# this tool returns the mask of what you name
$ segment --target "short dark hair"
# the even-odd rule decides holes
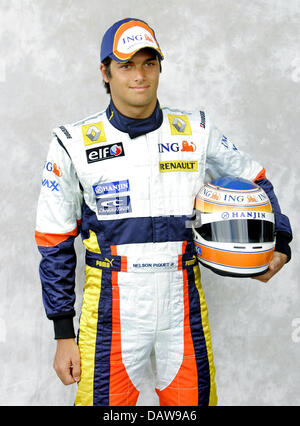
[[[112,59],[109,57],[106,58],[102,61],[104,62],[102,62],[105,68],[106,74],[108,78],[111,78],[111,72],[110,67]],[[108,83],[103,80],[103,83],[106,90],[106,93],[108,94],[112,93],[110,91],[110,87],[109,83]]]
[[[106,57],[102,62],[105,68],[106,74],[108,78],[112,78],[111,73],[110,67],[112,59],[110,57]],[[109,94],[111,93],[109,83],[108,83],[103,80],[103,83],[106,90],[106,93]],[[156,53],[155,58],[157,58],[158,59],[160,68],[160,74],[162,70],[161,62],[161,59]],[[151,50],[153,50],[152,48]]]

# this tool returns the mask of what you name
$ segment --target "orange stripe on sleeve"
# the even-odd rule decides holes
[[[53,247],[65,241],[71,236],[77,237],[78,233],[78,227],[75,228],[75,229],[67,233],[61,234],[42,233],[38,231],[35,231],[35,239],[38,246],[45,247]]]

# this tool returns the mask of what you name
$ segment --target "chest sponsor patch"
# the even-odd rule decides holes
[[[131,206],[130,196],[119,196],[117,197],[111,197],[101,198],[97,199],[97,206],[98,214],[101,215],[105,215],[118,214],[127,213],[132,211]]]
[[[84,143],[85,147],[86,146],[101,142],[105,142],[106,140],[103,124],[102,122],[97,122],[99,123],[95,123],[82,126],[82,131]]]
[[[176,115],[168,114],[169,123],[170,123],[171,134],[174,135],[192,135],[192,132],[190,124],[188,117],[184,114],[180,115]]]
[[[93,189],[96,196],[99,196],[109,194],[124,192],[130,191],[129,180],[123,180],[121,181],[110,182],[104,183],[100,183],[96,185],[93,186]]]
[[[194,142],[189,142],[185,140],[181,142],[181,146],[178,142],[168,143],[159,143],[158,146],[158,151],[159,153],[170,152],[180,152],[178,151],[185,152],[195,152],[197,148]]]
[[[125,155],[122,142],[119,142],[114,144],[97,147],[86,150],[87,161],[89,164],[101,161],[118,157],[121,157]]]
[[[198,171],[198,165],[197,161],[190,161],[179,160],[175,161],[163,161],[159,162],[159,171],[162,172],[177,172],[181,171],[192,172]]]

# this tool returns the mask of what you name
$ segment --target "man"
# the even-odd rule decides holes
[[[157,97],[157,91],[163,55],[152,29],[144,21],[128,18],[115,23],[104,35],[101,47],[101,71],[107,91],[112,97],[106,110],[79,122],[54,129],[43,178],[37,216],[36,239],[42,257],[40,268],[44,304],[48,318],[53,320],[57,345],[54,367],[63,384],[79,383],[75,405],[136,405],[145,365],[151,354],[155,354],[157,382],[156,389],[161,405],[217,405],[215,376],[207,309],[194,250],[192,231],[185,223],[192,216],[195,197],[204,181],[230,174],[258,182],[267,191],[275,211],[276,220],[277,244],[268,272],[257,279],[266,282],[289,260],[292,235],[288,218],[282,214],[270,183],[266,178],[263,167],[229,142],[210,121],[204,111],[192,113],[160,107]],[[80,228],[86,251],[86,278],[77,347],[73,324],[75,295],[74,291],[76,259],[73,244]]]

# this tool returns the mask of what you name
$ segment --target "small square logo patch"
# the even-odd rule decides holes
[[[87,146],[101,142],[106,142],[106,138],[104,130],[104,127],[102,122],[92,124],[84,125],[82,127],[83,138],[84,140],[84,145]]]
[[[176,115],[168,114],[169,123],[170,123],[171,134],[174,135],[192,135],[192,132],[190,124],[188,117],[184,114],[180,115]]]

